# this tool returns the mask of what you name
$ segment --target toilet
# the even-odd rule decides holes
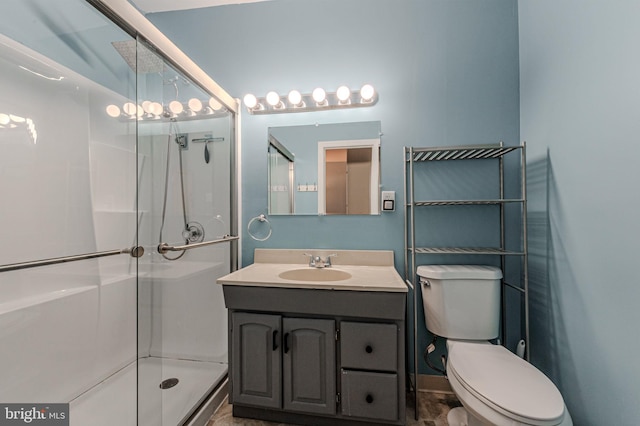
[[[450,425],[463,426],[489,425],[504,426],[528,425],[545,426],[573,426],[572,419],[556,386],[538,369],[503,346],[491,344],[489,340],[497,338],[499,334],[501,270],[497,267],[478,265],[424,265],[417,268],[421,285],[426,327],[433,334],[447,339],[448,355],[446,365],[447,374],[451,387],[463,406],[450,411],[447,419]]]

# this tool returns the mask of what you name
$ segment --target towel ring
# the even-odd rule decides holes
[[[264,214],[260,214],[259,216],[252,218],[249,222],[247,226],[247,231],[250,237],[255,240],[258,241],[265,241],[271,236],[272,232],[272,227],[270,223]],[[259,238],[252,234],[250,230],[251,225],[257,220],[260,222],[265,222],[269,225],[269,230],[265,238]]]

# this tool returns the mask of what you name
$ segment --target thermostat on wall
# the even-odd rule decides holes
[[[382,198],[382,211],[384,212],[395,211],[395,191],[383,191],[381,192]]]

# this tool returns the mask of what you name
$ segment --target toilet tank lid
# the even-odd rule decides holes
[[[493,266],[483,265],[422,265],[417,267],[417,274],[421,277],[428,279],[501,279],[503,275],[501,269]]]

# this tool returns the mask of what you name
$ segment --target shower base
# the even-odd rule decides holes
[[[152,357],[139,360],[139,370],[136,369],[136,361],[130,364],[107,379],[70,402],[70,426],[110,426],[114,425],[125,426],[136,426],[137,413],[136,409],[138,392],[137,383],[139,383],[139,425],[149,426],[166,425],[177,425],[190,415],[193,410],[227,374],[227,364],[222,363],[169,359]],[[179,383],[169,388],[161,389],[160,385],[164,380],[177,378]]]

